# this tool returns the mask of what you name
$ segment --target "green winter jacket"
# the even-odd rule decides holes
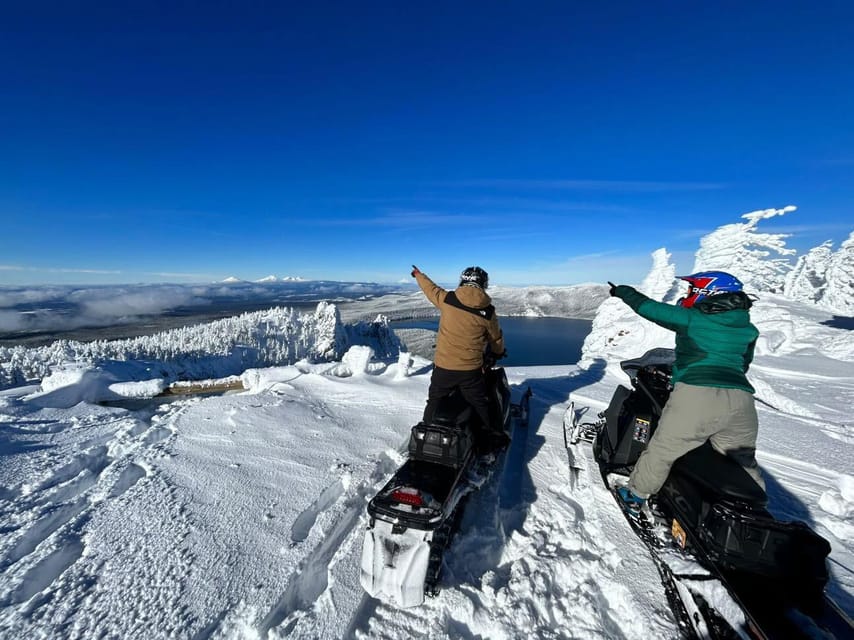
[[[663,327],[676,332],[675,362],[673,369],[673,383],[682,382],[692,385],[741,389],[752,393],[756,392],[745,376],[752,359],[756,340],[760,333],[750,321],[749,309],[753,302],[744,292],[726,293],[708,297],[690,308],[658,302],[653,300],[629,286],[621,285],[614,288],[614,295],[622,300],[641,316]]]

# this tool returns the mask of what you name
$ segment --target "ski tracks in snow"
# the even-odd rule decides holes
[[[6,401],[2,418],[6,443],[3,455],[13,456],[18,450],[15,444],[40,447],[36,459],[25,471],[27,476],[3,480],[7,486],[0,498],[0,519],[4,524],[0,550],[0,631],[14,629],[17,637],[50,636],[57,627],[67,625],[66,637],[91,637],[95,632],[80,614],[98,591],[98,578],[103,560],[97,549],[90,546],[87,534],[94,520],[102,518],[110,511],[121,511],[121,498],[151,473],[149,459],[159,454],[159,445],[173,434],[170,429],[157,425],[159,417],[116,410],[114,419],[108,421],[87,415],[84,404],[67,410],[42,409],[34,413],[22,402]],[[58,593],[73,594],[72,602],[66,597],[54,597]]]
[[[302,543],[317,526],[318,519],[326,518],[324,531],[318,533],[319,541],[303,558],[282,595],[264,617],[258,628],[259,635],[264,639],[275,629],[275,637],[324,637],[320,630],[331,621],[340,625],[340,612],[336,611],[336,595],[332,592],[337,582],[334,573],[339,562],[343,560],[343,570],[355,569],[355,585],[351,583],[354,571],[349,571],[351,580],[346,580],[348,591],[358,587],[358,561],[365,521],[366,504],[400,462],[397,455],[383,454],[369,478],[351,489],[348,474],[325,489],[312,505],[298,516],[291,528],[292,545]]]

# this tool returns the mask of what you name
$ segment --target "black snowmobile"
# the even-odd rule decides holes
[[[708,442],[677,460],[659,493],[651,497],[639,516],[626,513],[630,523],[653,554],[669,599],[687,635],[704,638],[727,638],[742,637],[764,639],[814,638],[854,638],[852,621],[823,592],[829,576],[826,561],[831,545],[803,522],[781,522],[767,511],[767,494],[736,461],[717,452]],[[613,492],[623,476],[628,476],[656,429],[663,408],[671,391],[671,372],[674,354],[670,349],[652,349],[639,358],[621,362],[621,367],[631,379],[632,389],[619,385],[597,423],[578,423],[573,405],[566,435],[568,447],[582,439],[592,441],[594,457],[606,483]],[[728,614],[729,603],[714,603],[715,591],[708,586],[719,581],[743,616]],[[684,562],[667,562],[674,557],[695,560],[693,572]]]
[[[484,426],[457,390],[439,401],[431,420],[412,426],[408,448],[409,458],[368,504],[369,523],[364,540],[361,563],[361,584],[370,595],[404,608],[422,604],[425,595],[436,595],[444,552],[458,524],[467,495],[480,486],[503,463],[507,446],[495,453],[483,450],[496,438],[510,442],[511,412],[519,416],[521,424],[527,424],[528,390],[520,405],[510,405],[511,394],[504,369],[495,367],[493,360],[485,371],[490,403],[491,425]]]

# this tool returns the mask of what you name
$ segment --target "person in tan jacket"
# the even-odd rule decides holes
[[[462,272],[459,286],[451,292],[439,287],[413,264],[412,275],[429,301],[440,310],[439,328],[428,398],[423,420],[429,423],[439,399],[449,394],[453,389],[458,388],[464,398],[475,410],[486,431],[490,431],[489,404],[484,375],[484,352],[487,344],[496,358],[504,357],[506,353],[503,335],[490,297],[485,291],[488,286],[488,273],[479,267],[469,267]]]

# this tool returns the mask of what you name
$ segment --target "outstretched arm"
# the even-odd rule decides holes
[[[670,330],[684,329],[688,326],[692,314],[686,309],[682,307],[659,302],[653,300],[629,286],[611,284],[610,294],[621,299],[635,311],[640,316]]]
[[[443,301],[447,292],[442,288],[437,285],[428,277],[416,267],[413,265],[412,275],[416,280],[420,288],[427,298],[434,306],[439,307],[441,302]]]

